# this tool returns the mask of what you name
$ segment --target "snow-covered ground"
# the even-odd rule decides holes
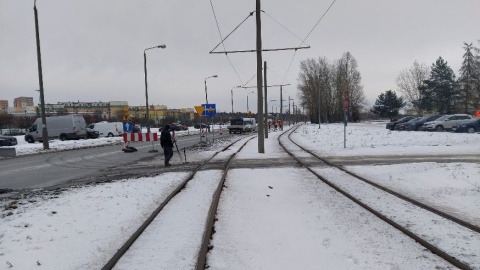
[[[285,168],[233,169],[228,175],[218,211],[212,245],[208,260],[209,269],[452,269],[451,265],[422,247],[317,180],[304,167]],[[185,176],[185,172],[168,172],[152,178],[130,179],[46,194],[26,200],[11,201],[0,214],[0,269],[99,269],[124,241]],[[388,131],[383,123],[360,123],[347,125],[347,141],[344,149],[343,125],[339,124],[301,126],[292,136],[297,141],[324,156],[333,157],[397,155],[465,155],[480,154],[480,134],[468,134]],[[152,224],[152,229],[140,237],[139,243],[132,253],[117,265],[116,269],[192,269],[199,242],[198,232],[202,231],[206,206],[220,171],[213,170],[203,172],[193,179],[172,201]],[[444,208],[480,226],[480,165],[478,159],[471,163],[421,163],[417,162],[389,165],[348,166],[348,168],[376,181],[440,207]],[[258,154],[257,139],[251,140],[236,158],[240,160],[288,159],[277,143],[278,132],[272,132],[265,141],[265,154]],[[107,139],[60,142],[62,149],[92,143],[112,143],[116,139]],[[30,153],[43,150],[27,150],[41,144],[32,145],[20,143],[17,147],[17,153]],[[480,255],[470,259],[475,269],[480,263]],[[138,252],[143,249],[151,252]]]

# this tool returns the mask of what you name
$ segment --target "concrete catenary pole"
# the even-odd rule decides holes
[[[263,102],[263,97],[262,88],[263,84],[262,77],[262,50],[261,27],[261,9],[260,0],[256,0],[256,45],[257,67],[257,109],[258,135],[258,153],[265,153],[264,144],[264,125]]]

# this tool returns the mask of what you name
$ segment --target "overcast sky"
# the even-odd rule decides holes
[[[152,46],[166,44],[166,49],[147,50],[147,60],[149,104],[164,104],[171,108],[192,108],[205,102],[204,79],[212,75],[219,76],[207,80],[209,103],[216,103],[218,111],[231,111],[231,89],[240,84],[255,85],[256,63],[255,53],[228,54],[234,69],[224,54],[208,54],[220,40],[217,28],[209,0],[193,1],[178,0],[170,1],[147,0],[141,1],[99,0],[66,1],[62,0],[37,0],[46,103],[65,101],[127,101],[132,106],[145,105],[145,95],[143,50]],[[297,101],[297,82],[300,61],[310,58],[325,57],[331,61],[338,59],[348,50],[356,59],[367,99],[372,104],[379,94],[389,89],[396,90],[395,79],[401,70],[412,66],[415,59],[430,66],[439,56],[443,57],[457,75],[462,59],[464,42],[472,42],[478,47],[480,36],[480,0],[337,0],[305,42],[312,48],[297,51],[289,71],[294,51],[265,52],[262,57],[269,67],[268,84],[292,84],[284,88],[284,100],[290,96]],[[36,52],[33,1],[0,0],[0,99],[7,100],[13,107],[13,98],[20,96],[33,96],[35,104],[39,103],[38,93],[34,90],[39,89]],[[309,33],[333,0],[300,0],[294,1],[262,0],[262,9],[267,13],[262,15],[263,48],[297,47]],[[255,9],[255,1],[212,0],[223,38]],[[255,49],[255,18],[253,15],[225,41],[226,50],[240,50]],[[233,89],[234,111],[246,111],[246,89]],[[249,94],[249,109],[256,113],[256,94]],[[269,88],[269,99],[279,99],[279,88]],[[272,102],[275,111],[278,104]]]

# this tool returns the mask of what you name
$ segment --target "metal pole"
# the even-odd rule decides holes
[[[262,69],[262,50],[261,27],[261,9],[260,0],[256,0],[256,45],[257,67],[257,110],[258,116],[257,114],[258,130],[258,153],[265,153],[264,144],[264,126],[263,103],[262,84],[263,84],[261,71]]]
[[[205,105],[205,109],[204,110],[206,114],[207,111],[208,98],[207,89],[207,82],[206,84],[207,77],[204,81],[205,92],[206,100]],[[205,132],[205,141],[208,145],[208,133],[209,132]],[[207,122],[207,131],[209,130],[209,125]]]
[[[280,86],[280,111],[281,127],[282,132],[283,130],[283,126],[284,122],[283,115],[283,105],[282,90],[282,86]]]
[[[162,44],[163,45],[160,45],[148,48],[144,50],[144,66],[145,84],[145,88],[146,106],[146,114],[145,118],[147,122],[147,133],[150,133],[150,123],[149,112],[148,93],[147,77],[146,50],[148,50],[156,48],[162,48],[162,49],[166,48],[166,45]]]
[[[290,127],[291,117],[291,113],[290,100],[291,100],[289,95],[288,99],[289,103],[288,107],[289,105],[289,125]]]
[[[268,62],[264,61],[264,82],[265,102],[264,100],[265,106],[265,138],[268,138],[268,104],[267,95],[268,97],[267,90],[267,84],[267,63]],[[273,111],[273,106],[272,108],[272,113]]]
[[[37,56],[38,69],[40,97],[41,101],[42,133],[43,146],[44,150],[49,149],[48,132],[46,123],[45,104],[44,94],[43,81],[43,75],[41,57],[40,43],[39,32],[38,18],[38,14],[36,6],[36,0],[34,2],[35,29],[36,33]]]
[[[149,111],[148,94],[147,76],[146,55],[146,50],[144,50],[144,66],[145,88],[146,106],[146,117],[145,117],[147,124],[147,133],[150,133],[150,128],[149,115]]]
[[[324,124],[328,124],[328,109],[327,96],[328,90],[326,90],[324,94],[325,106],[325,121],[326,123]],[[326,58],[324,56],[324,62],[326,62]]]
[[[318,128],[321,129],[321,108],[320,103],[321,105],[320,96],[320,75],[319,73],[318,84],[318,125],[319,123]]]
[[[233,106],[233,89],[231,89],[231,99],[232,111],[232,115],[234,113]]]
[[[295,101],[294,101],[292,106],[293,108],[293,123],[294,125],[297,124],[297,113],[295,109]]]

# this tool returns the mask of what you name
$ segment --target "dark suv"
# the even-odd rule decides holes
[[[400,123],[403,123],[408,121],[414,118],[413,116],[408,116],[401,118],[395,121],[393,121],[389,123],[386,125],[386,129],[394,130],[396,125]]]
[[[423,117],[415,117],[411,119],[406,122],[396,124],[394,129],[397,130],[406,130],[406,126],[411,124],[415,122],[416,121],[420,120]]]

